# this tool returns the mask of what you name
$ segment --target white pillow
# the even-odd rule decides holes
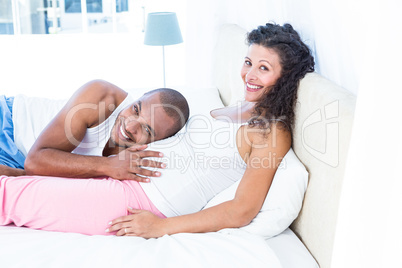
[[[217,88],[215,87],[198,88],[186,87],[182,87],[171,87],[183,94],[187,101],[190,109],[190,117],[194,115],[201,115],[210,116],[210,112],[211,110],[224,107]],[[131,89],[127,90],[133,97],[134,99],[138,99],[145,93],[151,90],[150,88],[144,89],[137,88],[139,89]]]
[[[289,227],[292,222],[298,215],[301,209],[305,191],[306,191],[308,180],[308,173],[303,165],[297,157],[291,148],[283,159],[274,177],[272,184],[262,207],[260,211],[250,224],[239,229],[268,238],[272,237],[279,234]],[[204,208],[205,209],[233,199],[240,181],[234,184],[211,199]],[[231,229],[225,229],[228,231]]]
[[[210,117],[210,111],[219,108],[223,108],[224,106],[220,97],[218,89],[215,87],[196,88],[186,87],[178,87],[175,89],[182,93],[185,98],[186,98],[189,105],[190,111],[190,117],[196,115],[202,115]]]

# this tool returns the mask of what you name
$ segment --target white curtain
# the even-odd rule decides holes
[[[341,197],[333,259],[333,267],[402,267],[402,193],[402,120],[401,91],[402,33],[401,4],[397,0],[365,5],[365,15],[361,18],[372,22],[363,28],[365,45],[361,47],[364,58],[360,81],[360,86],[356,109],[355,120],[347,168]]]

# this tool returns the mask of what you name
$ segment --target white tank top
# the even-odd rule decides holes
[[[84,137],[80,144],[71,152],[73,153],[83,155],[102,156],[103,151],[106,144],[110,137],[111,131],[120,112],[135,101],[129,93],[128,95],[123,101],[113,112],[107,119],[97,126],[92,128],[88,128]]]
[[[17,95],[14,99],[13,108],[14,140],[18,149],[26,156],[32,146],[42,131],[63,107],[68,100],[56,100],[34,97],[29,97],[22,95]],[[87,129],[87,131],[82,142],[73,152],[76,153],[86,155],[102,155],[103,148],[110,137],[110,132],[119,112],[133,102],[133,97],[129,94],[124,100],[105,121],[96,127]]]
[[[165,216],[169,217],[187,214],[199,211],[217,194],[242,178],[247,166],[239,154],[236,143],[236,134],[241,125],[226,122],[203,116],[192,116],[186,126],[187,131],[167,139],[150,144],[147,149],[163,152],[164,156],[161,161],[167,164],[167,168],[160,170],[163,176],[151,178],[151,183],[141,183],[142,188],[153,203]]]

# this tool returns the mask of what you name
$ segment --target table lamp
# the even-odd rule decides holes
[[[154,13],[149,13],[147,19],[144,42],[145,45],[158,46],[162,46],[163,56],[163,75],[164,87],[166,87],[165,78],[165,57],[164,46],[182,43],[183,41],[177,18],[176,13],[172,12],[156,12]]]

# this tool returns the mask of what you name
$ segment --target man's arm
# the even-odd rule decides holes
[[[117,107],[124,99],[128,94],[116,86],[104,81],[93,81],[84,85],[76,92],[62,109],[43,131],[34,144],[28,154],[25,163],[25,170],[28,175],[40,175],[85,178],[89,177],[110,176],[119,179],[135,179],[141,181],[146,178],[139,177],[135,174],[141,174],[147,176],[151,176],[155,173],[148,170],[138,170],[142,157],[153,156],[159,156],[150,152],[139,152],[145,148],[140,146],[138,150],[133,149],[124,151],[118,156],[113,157],[89,156],[78,155],[71,153],[80,143],[84,138],[87,128],[93,127],[103,122],[100,118],[107,118],[113,111],[108,109],[100,110],[104,107]],[[127,171],[131,169],[132,173]],[[133,159],[137,161],[133,163]],[[98,105],[102,103],[105,105]]]

